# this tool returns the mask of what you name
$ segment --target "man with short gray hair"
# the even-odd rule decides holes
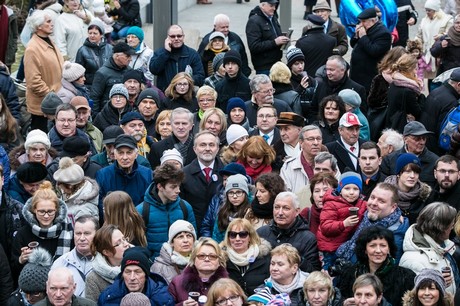
[[[260,237],[265,239],[270,242],[272,248],[284,243],[289,243],[298,250],[302,260],[299,266],[301,270],[306,272],[319,271],[321,268],[316,238],[307,225],[299,215],[300,211],[298,198],[293,192],[280,192],[274,200],[273,213],[274,220],[269,224],[261,227],[257,230]]]

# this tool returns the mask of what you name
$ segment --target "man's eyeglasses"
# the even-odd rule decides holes
[[[455,174],[459,172],[458,170],[450,170],[440,169],[436,169],[434,170],[442,175],[447,175],[445,174],[451,175]]]
[[[180,39],[185,35],[180,34],[176,35],[167,35],[172,39],[177,39],[175,38]]]
[[[264,91],[258,91],[258,92],[266,95],[275,93],[276,90],[273,88],[269,89],[268,89]]]
[[[67,123],[65,122],[69,123],[72,123],[76,121],[76,119],[68,119],[60,118],[62,119],[57,119],[58,122],[63,123]]]
[[[275,115],[264,114],[261,114],[257,115],[257,118],[264,119],[270,119],[276,117]]]

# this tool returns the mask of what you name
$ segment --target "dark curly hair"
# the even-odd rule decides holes
[[[320,103],[319,106],[318,118],[326,124],[326,120],[324,114],[324,110],[328,102],[335,102],[339,110],[339,114],[338,119],[339,120],[345,112],[346,112],[344,103],[342,99],[342,98],[337,95],[330,95],[323,98]]]
[[[275,197],[281,192],[286,191],[286,188],[284,180],[276,173],[267,173],[260,175],[257,179],[254,184],[255,184],[259,183],[263,185],[266,190],[269,191],[270,195],[270,200],[274,200]]]
[[[366,247],[368,243],[374,240],[379,239],[383,239],[387,241],[390,250],[390,254],[394,259],[397,251],[397,249],[394,238],[393,232],[381,226],[369,226],[371,227],[364,228],[359,235],[356,241],[355,253],[359,262],[363,264],[368,264],[368,257],[366,253]]]
[[[175,183],[180,184],[184,181],[185,175],[182,169],[178,169],[174,166],[172,164],[166,163],[164,164],[159,166],[155,169],[154,174],[154,180],[155,184],[159,184],[164,187],[167,183]]]

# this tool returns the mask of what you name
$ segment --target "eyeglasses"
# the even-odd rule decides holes
[[[201,99],[200,98],[199,103],[206,103],[204,102],[208,103],[213,102],[216,100],[212,99]]]
[[[227,192],[227,195],[231,197],[238,196],[236,197],[240,197],[244,194],[243,191],[239,190],[235,191],[231,191]]]
[[[187,83],[177,83],[176,86],[181,87],[187,87],[190,85]]]
[[[219,306],[223,306],[227,304],[228,300],[229,301],[232,303],[236,302],[240,297],[239,295],[234,295],[227,298],[220,299],[215,302],[215,304]]]
[[[264,91],[258,91],[258,92],[266,95],[275,93],[276,90],[273,88],[269,89],[268,89]]]
[[[459,172],[458,170],[451,170],[439,169],[435,169],[435,171],[440,173],[440,174],[444,175],[446,174],[451,175],[455,174]]]
[[[75,119],[68,119],[60,118],[62,119],[57,119],[58,122],[63,123],[72,123],[76,121],[76,117]]]
[[[137,38],[137,39],[139,38],[135,35],[131,34],[129,35],[127,35],[126,38],[128,39],[132,39]]]
[[[263,114],[259,114],[258,113],[257,118],[264,119],[268,119],[276,117],[275,115]]]
[[[53,217],[55,215],[56,211],[57,210],[36,210],[36,214],[40,216],[45,216],[47,214],[48,216]]]
[[[229,231],[228,234],[229,238],[234,239],[238,236],[243,239],[248,237],[249,233],[248,231],[243,231],[237,232],[233,231]]]
[[[210,260],[210,261],[214,261],[218,259],[218,256],[214,254],[199,254],[195,257],[198,258],[200,260],[205,260],[206,258]]]
[[[175,38],[180,39],[185,35],[180,34],[176,35],[167,35],[172,39],[177,39]]]
[[[117,241],[115,245],[113,245],[114,248],[119,246],[123,244],[129,244],[130,240],[130,238],[126,237],[122,237],[121,239]]]

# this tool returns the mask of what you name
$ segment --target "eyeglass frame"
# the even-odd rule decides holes
[[[53,210],[36,210],[35,213],[36,214],[42,217],[45,217],[43,216],[48,215],[50,217],[54,217],[56,214],[57,210],[55,209]]]
[[[238,299],[242,297],[239,295],[232,295],[232,296],[218,300],[215,301],[215,304],[219,306],[222,306],[227,305],[227,304],[229,300],[232,304],[238,300]]]

